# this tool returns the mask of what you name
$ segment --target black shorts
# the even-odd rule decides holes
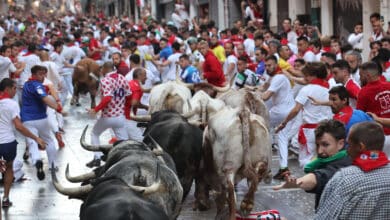
[[[8,162],[13,161],[15,159],[17,150],[17,146],[18,142],[16,140],[10,143],[0,144],[0,157],[1,157]]]

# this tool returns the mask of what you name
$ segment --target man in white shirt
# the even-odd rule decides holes
[[[359,66],[361,65],[362,61],[362,57],[360,53],[356,51],[352,50],[350,51],[348,51],[345,55],[345,59],[348,63],[351,69],[351,75],[354,81],[355,81],[360,85],[361,85],[360,81]]]
[[[237,57],[235,56],[234,49],[234,44],[230,42],[226,42],[224,45],[226,59],[223,65],[223,70],[226,78],[230,83],[230,80],[234,78],[234,75],[237,71]]]
[[[363,50],[363,26],[361,22],[359,22],[355,25],[354,29],[354,33],[351,33],[348,38],[348,43],[352,45],[354,49],[361,51]]]
[[[29,44],[28,47],[27,53],[23,55],[18,57],[18,61],[25,63],[25,67],[23,71],[20,75],[19,79],[17,83],[18,90],[17,91],[17,96],[19,100],[20,103],[21,101],[21,96],[23,88],[24,83],[31,77],[31,68],[36,65],[40,65],[41,63],[40,59],[37,55],[38,50],[37,45],[33,44]]]
[[[299,131],[298,140],[301,145],[299,155],[299,161],[301,166],[304,166],[316,156],[316,147],[314,131],[320,121],[332,118],[331,108],[327,106],[315,106],[309,98],[309,96],[321,102],[327,102],[328,100],[329,83],[325,80],[327,75],[327,70],[324,64],[320,63],[309,63],[302,69],[305,79],[309,84],[304,86],[299,92],[295,99],[295,105],[288,115],[276,129],[275,132],[279,131],[286,127],[290,120],[292,120],[302,110],[302,115],[303,123],[301,126]]]
[[[9,78],[11,73],[14,73],[15,75],[19,75],[23,70],[25,66],[25,64],[21,62],[21,66],[18,70],[12,62],[9,57],[11,54],[11,48],[3,45],[3,46],[0,47],[0,81],[5,78]]]
[[[181,71],[179,64],[178,66],[179,59],[182,54],[180,50],[181,45],[177,42],[175,42],[172,44],[173,54],[169,56],[167,60],[160,64],[159,63],[159,67],[164,67],[168,66],[168,69],[164,72],[161,73],[161,78],[163,82],[176,80],[176,72],[180,73]]]
[[[0,151],[0,156],[6,160],[6,168],[4,176],[4,193],[2,205],[4,207],[8,207],[12,205],[12,203],[9,199],[9,194],[12,183],[14,178],[13,173],[13,162],[16,156],[17,143],[13,127],[14,127],[21,133],[25,136],[35,140],[39,144],[44,148],[46,145],[43,140],[32,133],[24,126],[19,117],[20,113],[19,105],[12,99],[16,93],[16,83],[12,80],[8,78],[4,78],[0,83]]]
[[[297,39],[298,43],[298,56],[299,58],[303,58],[306,62],[314,62],[316,59],[316,57],[314,53],[310,50],[309,46],[309,42],[307,38],[303,36]]]
[[[62,69],[61,74],[64,78],[67,89],[70,94],[73,95],[73,87],[72,80],[73,70],[74,72],[73,66],[77,64],[82,58],[86,56],[85,52],[80,48],[74,44],[74,40],[67,37],[64,41],[66,45],[64,45],[61,54],[65,61],[71,65],[69,66],[64,66]]]
[[[265,59],[265,64],[267,72],[272,78],[270,80],[270,84],[268,88],[262,95],[262,99],[265,101],[272,99],[272,106],[269,110],[270,120],[270,124],[272,128],[280,124],[293,108],[295,104],[290,82],[288,78],[283,74],[279,74],[275,72],[278,67],[278,63],[276,57],[271,55]],[[280,168],[278,172],[274,177],[276,179],[283,180],[286,175],[290,174],[288,167],[288,156],[289,132],[295,120],[291,120],[277,135],[277,143],[279,150],[279,166]]]

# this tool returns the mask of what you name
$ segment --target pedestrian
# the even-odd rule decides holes
[[[13,171],[13,162],[16,156],[17,148],[17,143],[13,128],[14,127],[23,135],[30,138],[34,140],[44,148],[46,145],[44,141],[40,138],[35,135],[28,129],[24,126],[19,117],[20,111],[18,103],[12,99],[16,93],[16,82],[8,78],[4,78],[0,83],[0,152],[0,157],[4,159],[3,163],[5,164],[1,163],[3,169],[2,172],[4,172],[4,193],[2,203],[2,207],[8,207],[12,205],[12,203],[9,198],[10,189],[14,178]]]
[[[275,190],[279,190],[283,188],[300,188],[309,193],[315,193],[315,209],[317,209],[322,193],[327,183],[340,168],[348,166],[351,164],[351,159],[348,157],[347,152],[344,148],[346,133],[344,125],[340,122],[336,120],[327,120],[320,122],[315,131],[317,157],[309,163],[305,165],[304,169],[305,175],[299,178],[291,176],[287,176],[284,183],[272,188]]]
[[[184,54],[180,56],[179,60],[179,64],[182,71],[181,70],[180,76],[181,80],[185,82],[186,83],[200,83],[200,78],[198,69],[192,65],[190,65],[190,58],[188,55]]]
[[[124,76],[118,73],[114,70],[114,66],[112,62],[105,62],[102,67],[101,73],[104,77],[101,81],[101,94],[102,98],[100,103],[96,107],[91,109],[87,109],[88,113],[92,115],[96,115],[100,111],[102,111],[102,114],[95,124],[92,130],[91,137],[91,143],[94,145],[99,145],[100,143],[99,137],[106,129],[110,128],[114,131],[115,137],[119,140],[127,140],[128,138],[125,127],[124,109],[126,97],[130,95],[130,91],[129,86]],[[96,152],[93,159],[85,165],[89,167],[100,166],[102,152]]]
[[[132,120],[130,114],[130,110],[136,115],[138,109],[143,109],[148,110],[148,106],[141,103],[141,101],[144,92],[150,92],[150,89],[146,90],[141,86],[145,84],[147,78],[147,74],[145,68],[140,67],[133,70],[133,79],[129,82],[129,86],[131,91],[131,95],[127,97],[125,105],[125,109],[126,125],[126,130],[129,138],[138,141],[142,141],[143,137],[143,130],[137,126],[137,122]]]
[[[203,72],[202,74],[203,78],[207,80],[207,82],[215,86],[220,86],[220,87],[224,86],[226,82],[221,63],[219,62],[217,58],[209,48],[207,41],[200,41],[199,44],[199,49],[205,59],[205,61],[203,64]]]
[[[380,72],[377,64],[373,62],[367,62],[361,65],[359,73],[362,87],[358,97],[356,108],[363,111],[368,112],[374,113],[380,117],[390,118],[390,83],[380,80],[381,72]],[[383,151],[385,151],[389,156],[390,152],[390,128],[386,127],[384,128],[385,136],[385,142]]]
[[[270,84],[266,91],[262,94],[261,98],[265,101],[272,100],[271,108],[269,109],[270,121],[271,127],[275,127],[280,124],[282,120],[286,117],[293,107],[294,107],[295,103],[291,86],[289,79],[283,74],[279,74],[278,67],[277,58],[272,55],[265,59],[265,66],[267,73],[271,76],[269,84]],[[286,126],[277,133],[277,143],[279,150],[279,169],[277,173],[273,178],[276,179],[283,180],[285,176],[290,174],[290,171],[288,167],[288,155],[289,133],[292,128],[292,124],[295,123],[295,120],[291,120]]]
[[[374,122],[364,122],[352,126],[348,139],[349,148],[348,153],[352,160],[353,165],[339,170],[329,181],[323,191],[316,214],[314,219],[318,220],[339,219],[388,219],[390,212],[390,167],[388,157],[383,150],[384,146],[385,137],[383,129],[380,125]]]
[[[302,167],[310,161],[312,160],[316,153],[315,151],[316,147],[314,133],[314,131],[320,121],[332,118],[331,109],[327,106],[316,106],[309,100],[309,96],[314,98],[322,102],[327,101],[329,86],[328,82],[326,81],[327,71],[325,65],[317,62],[309,63],[302,69],[305,79],[309,84],[303,87],[299,92],[295,99],[295,105],[288,115],[276,129],[275,132],[279,131],[285,127],[289,121],[296,117],[301,110],[302,112],[302,118],[303,122],[299,129],[298,136],[298,140],[300,144],[299,161]]]
[[[56,158],[56,154],[55,143],[51,135],[50,124],[47,117],[47,106],[54,109],[58,112],[62,112],[62,107],[49,97],[42,83],[43,83],[47,71],[47,67],[36,65],[31,68],[31,78],[24,84],[22,96],[21,117],[23,123],[33,134],[42,138],[47,145],[46,150],[48,158],[49,166],[55,168],[53,169],[58,170]],[[27,137],[27,144],[32,162],[37,169],[37,176],[39,180],[43,180],[45,178],[45,174],[43,170],[43,162],[38,148],[38,144],[34,139]],[[39,145],[40,150],[45,148],[43,146]]]

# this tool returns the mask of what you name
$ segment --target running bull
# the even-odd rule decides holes
[[[201,169],[202,177],[195,196],[197,200],[194,207],[201,210],[209,208],[208,199],[208,193],[209,189],[213,189],[217,191],[216,201],[217,209],[217,214],[216,219],[227,219],[234,220],[236,211],[236,195],[234,189],[234,185],[238,183],[242,178],[247,178],[249,188],[247,193],[241,203],[240,208],[243,215],[247,215],[252,209],[254,205],[254,197],[258,183],[263,179],[270,182],[270,165],[272,156],[269,133],[265,122],[262,117],[252,113],[246,107],[238,108],[232,108],[228,107],[221,110],[208,120],[208,125],[204,132],[203,149]],[[225,205],[227,201],[229,209],[225,211]]]
[[[75,66],[72,81],[74,88],[72,99],[70,104],[73,105],[80,106],[79,99],[79,93],[85,94],[89,92],[91,100],[91,108],[94,108],[96,106],[95,97],[96,97],[99,84],[100,66],[92,59],[88,58],[84,58],[78,62]]]
[[[57,191],[72,198],[82,199],[85,202],[81,205],[80,212],[80,220],[95,219],[95,220],[118,219],[176,219],[179,214],[183,191],[174,169],[174,165],[171,162],[171,167],[165,162],[169,155],[160,156],[165,152],[152,150],[146,145],[142,143],[134,141],[123,141],[110,150],[108,145],[96,146],[85,146],[86,148],[94,150],[100,149],[105,151],[108,150],[106,166],[95,172],[77,177],[70,177],[67,170],[67,177],[73,181],[77,180],[82,181],[88,180],[90,183],[74,188],[64,188],[58,181],[54,171],[52,173],[53,183]]]
[[[197,181],[199,165],[201,160],[202,136],[202,131],[196,126],[190,124],[185,117],[174,111],[165,110],[163,111],[156,112],[149,116],[131,116],[133,120],[140,121],[148,121],[150,120],[144,133],[144,143],[148,144],[152,144],[153,139],[149,138],[152,136],[161,148],[170,155],[175,163],[179,179],[184,191],[183,196],[183,200],[189,192],[191,188],[193,180]]]

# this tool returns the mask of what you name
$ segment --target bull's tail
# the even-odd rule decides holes
[[[246,106],[249,110],[251,113],[258,114],[260,113],[258,107],[259,107],[259,103],[257,103],[257,99],[252,92],[246,91],[244,99],[244,106]]]
[[[252,164],[250,152],[250,113],[248,109],[244,107],[239,113],[239,117],[241,121],[242,129],[242,138],[243,154],[244,172],[246,176],[252,178],[256,177],[256,174],[253,168],[252,169]]]

